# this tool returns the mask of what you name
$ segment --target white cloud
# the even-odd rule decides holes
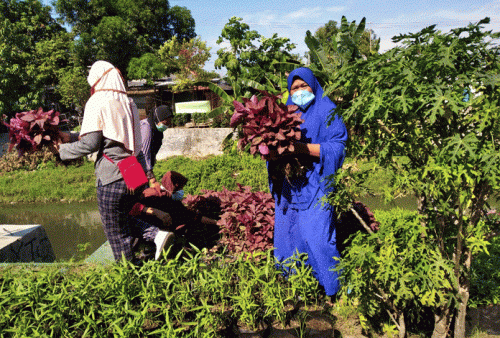
[[[286,14],[285,17],[288,21],[290,19],[292,20],[304,18],[315,18],[319,17],[324,14],[325,11],[326,10],[320,7],[315,7],[313,8],[303,8],[297,11]]]
[[[383,52],[397,45],[390,40],[394,36],[404,33],[417,32],[426,27],[435,24],[437,29],[443,32],[447,32],[454,28],[464,27],[471,23],[477,22],[487,16],[491,19],[490,24],[484,26],[486,30],[500,31],[500,1],[496,0],[482,6],[478,6],[468,5],[462,9],[458,10],[443,9],[437,8],[433,11],[417,12],[407,13],[375,22],[368,22],[366,27],[373,30],[381,40],[380,45],[380,51]]]
[[[336,7],[332,7],[326,8],[327,13],[328,12],[332,12],[336,13],[341,12],[345,10],[345,7],[338,6]]]
[[[476,22],[486,17],[490,17],[494,21],[500,21],[500,1],[494,1],[483,6],[472,8],[472,6],[469,6],[467,11],[459,11],[441,10],[434,13],[434,17],[452,20],[458,20],[470,22]]]

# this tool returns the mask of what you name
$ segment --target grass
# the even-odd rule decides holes
[[[55,161],[39,164],[30,170],[20,169],[0,173],[0,203],[20,203],[65,201],[70,202],[92,201],[96,199],[94,167],[93,162],[87,160],[75,165],[55,165]],[[232,152],[233,153],[196,159],[180,156],[158,161],[154,169],[156,177],[160,180],[164,173],[170,170],[179,172],[188,178],[188,182],[184,189],[186,194],[199,194],[204,190],[211,190],[220,191],[225,187],[230,190],[237,190],[237,184],[253,187],[253,191],[260,191],[269,192],[267,173],[265,162],[246,153]],[[364,184],[368,191],[378,193],[390,178],[390,173],[379,169],[372,169]],[[363,168],[373,167],[372,163],[366,162],[359,164]]]
[[[92,161],[85,161],[81,164],[68,166],[56,165],[52,161],[38,166],[36,170],[16,170],[0,173],[0,203],[72,201],[91,201],[96,199],[94,165]],[[252,186],[255,191],[269,191],[267,179],[267,173],[264,161],[244,153],[207,157],[200,159],[192,159],[185,157],[174,157],[158,162],[154,170],[156,176],[160,179],[166,171],[173,170],[181,173],[186,176],[189,180],[184,190],[188,194],[198,194],[204,189],[221,191],[223,187],[232,190],[237,189],[237,183]]]

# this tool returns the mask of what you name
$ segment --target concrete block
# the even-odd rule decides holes
[[[55,256],[50,242],[45,231],[41,225],[4,225],[0,225],[0,262],[6,262],[10,263],[21,262],[55,262]]]
[[[203,157],[210,155],[220,155],[223,153],[222,148],[222,143],[224,140],[233,130],[232,128],[172,128],[165,131],[162,145],[156,157],[157,160],[162,160],[172,156]]]

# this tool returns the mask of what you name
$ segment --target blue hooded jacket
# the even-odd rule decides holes
[[[301,131],[301,142],[316,144],[320,144],[320,156],[318,161],[314,161],[304,177],[292,180],[290,184],[285,178],[282,190],[280,198],[276,197],[281,207],[290,204],[295,208],[302,210],[309,208],[319,190],[322,196],[330,192],[333,188],[328,187],[329,183],[326,177],[333,175],[342,165],[345,155],[345,146],[348,136],[347,130],[341,118],[336,115],[329,126],[327,122],[337,106],[327,97],[323,97],[323,89],[311,70],[307,68],[298,68],[291,72],[288,78],[288,91],[290,91],[293,81],[298,77],[307,83],[311,88],[315,97],[309,106],[303,111],[299,109],[302,113],[303,122],[300,127]],[[286,105],[294,105],[290,95]],[[270,182],[271,190],[273,192],[273,182]]]

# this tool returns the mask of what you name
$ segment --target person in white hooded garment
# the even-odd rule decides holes
[[[139,115],[133,101],[128,98],[123,79],[119,70],[107,61],[97,61],[92,65],[87,79],[91,89],[91,96],[86,105],[79,140],[74,142],[61,144],[59,148],[59,154],[62,160],[68,160],[82,157],[98,151],[95,165],[96,185],[98,206],[102,221],[104,230],[113,252],[115,260],[120,260],[123,256],[128,260],[135,261],[132,249],[133,239],[139,237],[155,242],[157,248],[155,257],[158,259],[163,248],[173,240],[173,233],[161,231],[156,227],[140,221],[132,220],[127,216],[129,211],[136,201],[139,191],[133,194],[128,190],[116,162],[134,154],[145,169],[144,159],[141,149],[141,140]],[[63,135],[63,141],[70,142],[70,135]],[[164,222],[169,223],[168,215],[164,216]],[[104,154],[115,162],[114,163],[102,155]]]

